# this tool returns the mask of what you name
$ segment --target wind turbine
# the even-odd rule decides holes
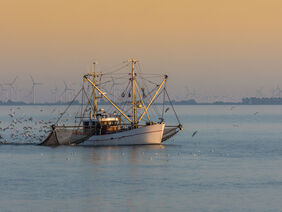
[[[184,98],[186,99],[184,100],[195,99],[196,97],[196,93],[195,89],[189,89],[189,87],[187,86],[185,86],[186,93]]]
[[[276,97],[275,96],[276,89],[274,87],[271,91],[272,96],[270,97],[272,98]]]
[[[277,86],[277,87],[272,89],[272,97],[280,98],[281,96],[282,91],[278,85]]]
[[[114,102],[118,101],[117,100],[116,96],[117,97],[116,93],[118,93],[118,91],[116,87],[117,85],[121,85],[125,83],[117,82],[116,83],[113,77],[112,77],[111,76],[111,81],[112,81],[110,89],[110,93],[112,93],[113,99]],[[142,91],[144,95],[144,88]]]
[[[258,87],[260,88],[256,89],[256,97],[258,98],[262,98],[263,96],[263,91],[264,87]]]
[[[6,98],[6,94],[5,96],[3,95],[7,93],[5,93],[6,89],[3,85],[4,84],[0,84],[0,89],[1,101],[4,101]]]
[[[13,101],[12,100],[12,90],[15,94],[15,89],[14,85],[18,77],[16,76],[13,81],[9,82],[11,83],[6,83],[3,85],[7,85],[9,88],[9,98],[8,96],[9,100]]]
[[[66,104],[67,100],[67,95],[69,92],[70,90],[71,93],[75,90],[70,87],[69,88],[68,84],[64,81],[63,80],[64,84],[65,87],[63,93],[59,96],[63,96],[64,94],[64,101]]]
[[[54,101],[56,104],[57,100],[57,92],[58,90],[57,85],[55,88],[50,90],[50,91],[52,95],[53,97],[54,95]]]
[[[191,97],[192,99],[196,99],[197,96],[196,91],[194,88],[193,91],[191,93]]]
[[[277,90],[276,93],[277,91],[277,95],[280,99],[282,91],[278,85],[276,89]]]
[[[190,91],[188,86],[185,86],[186,93],[184,99],[187,100],[188,100],[190,95]]]
[[[30,74],[30,77],[32,81],[32,100],[33,104],[35,104],[36,92],[35,88],[37,87],[35,86],[42,85],[42,83],[36,82],[34,80],[32,76]]]

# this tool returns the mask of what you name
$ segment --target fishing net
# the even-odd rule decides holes
[[[165,127],[163,134],[162,142],[167,140],[179,132],[180,129],[179,126],[174,126],[176,127]]]
[[[62,127],[58,128],[53,127],[53,128],[49,135],[41,144],[42,145],[48,146],[61,145],[78,144],[88,138],[90,136],[83,134],[83,130],[78,128],[72,128],[70,129]]]

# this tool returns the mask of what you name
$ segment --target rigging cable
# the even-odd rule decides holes
[[[124,69],[130,65],[130,63],[127,64],[122,66],[110,72],[104,74],[104,75],[108,75],[119,72],[120,70]]]
[[[182,126],[176,112],[174,108],[170,98],[166,89],[165,87],[164,89],[167,95],[169,101],[173,110],[175,115],[180,127],[182,128]]]

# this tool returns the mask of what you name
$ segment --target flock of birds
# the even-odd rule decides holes
[[[39,119],[40,115],[44,113],[44,109],[40,109],[38,116],[32,116],[25,112],[22,107],[13,107],[15,108],[10,108],[8,112],[7,117],[5,117],[5,121],[0,121],[0,144],[36,144],[41,142],[49,134],[50,130],[50,125],[55,121],[57,116],[52,117],[48,120]],[[51,110],[47,112],[53,114],[56,110],[55,108]]]

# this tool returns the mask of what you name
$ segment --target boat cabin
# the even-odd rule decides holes
[[[113,133],[117,132],[119,129],[118,125],[119,126],[121,121],[121,117],[115,114],[113,115],[108,114],[104,112],[102,113],[97,113],[96,118],[92,118],[83,121],[83,126],[84,134],[93,135],[101,135]]]

